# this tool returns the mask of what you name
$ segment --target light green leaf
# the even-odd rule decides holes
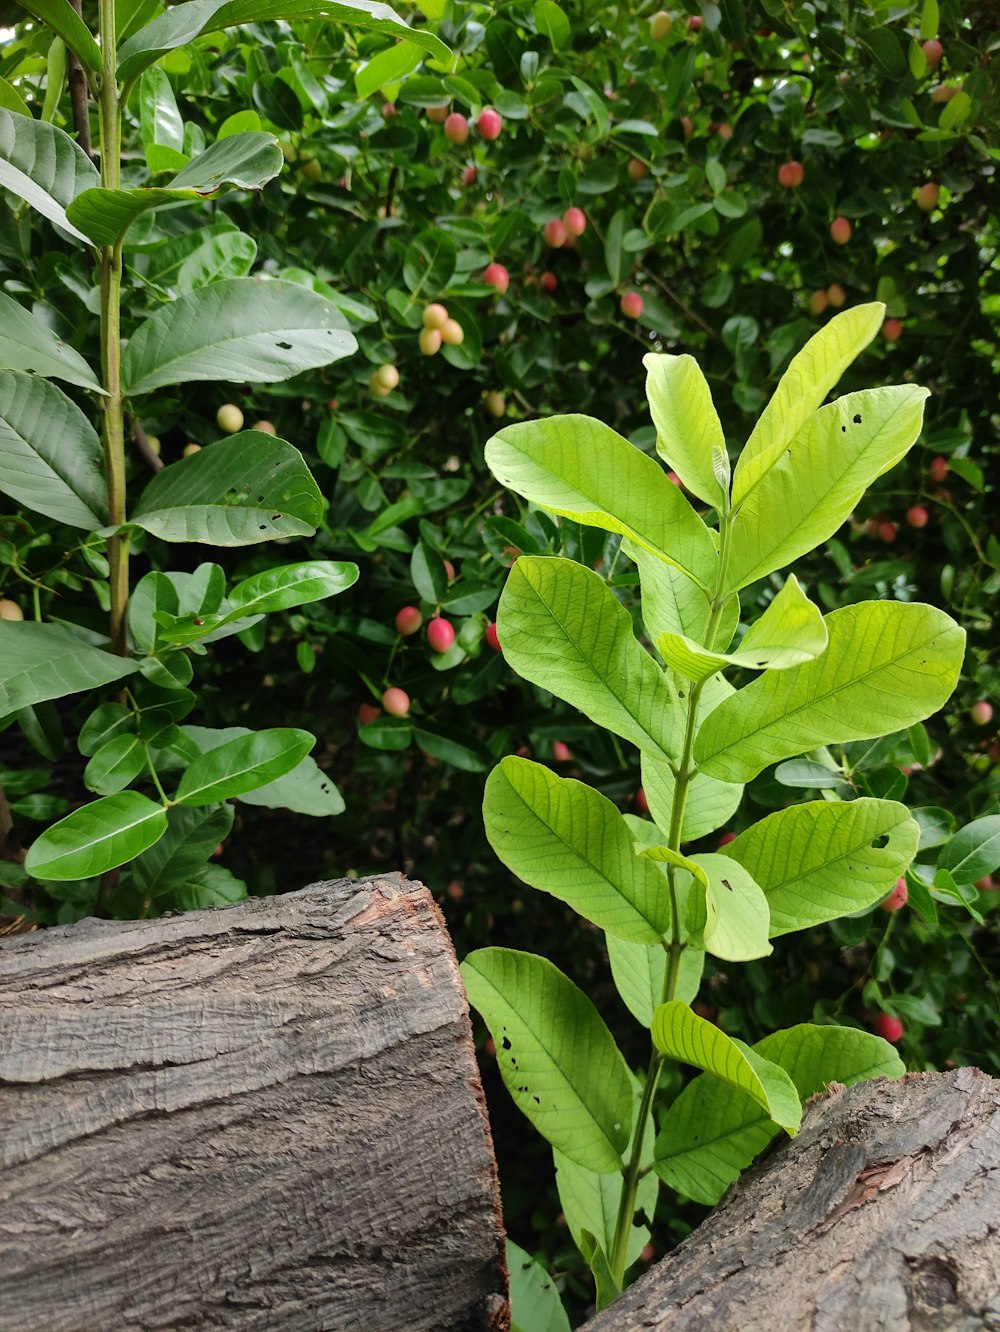
[[[257,431],[245,431],[210,446],[162,470],[148,484],[128,521],[165,540],[202,542],[222,546],[246,545],[280,537],[312,535],[322,518],[322,497],[299,452],[285,441]]]
[[[143,148],[148,150],[151,145],[163,146],[182,154],[184,149],[184,124],[169,77],[164,69],[153,65],[143,73],[139,85],[140,131]]]
[[[296,766],[283,775],[265,785],[239,795],[243,804],[275,808],[282,808],[313,817],[330,817],[344,812],[345,804],[339,791],[310,755],[306,755]],[[186,725],[180,729],[192,740],[203,753],[238,737],[254,734],[246,727],[211,728]]]
[[[711,613],[711,597],[707,590],[693,582],[678,569],[626,539],[622,542],[622,552],[635,562],[638,568],[642,592],[641,611],[648,637],[654,643],[662,633],[684,634],[700,643],[704,643]],[[729,646],[740,616],[739,597],[733,592],[725,601],[714,638],[716,647]]]
[[[699,770],[695,774],[688,787],[681,837],[682,842],[693,841],[719,829],[728,821],[739,806],[743,793],[743,784],[719,780]],[[645,751],[641,758],[642,785],[652,817],[664,834],[669,833],[675,795],[675,778],[673,770],[668,763]],[[698,707],[698,725],[726,699],[735,695],[734,687],[719,674],[708,679],[703,688]],[[676,687],[684,707],[690,686],[682,680]]]
[[[730,961],[745,961],[767,956],[773,951],[768,939],[769,916],[767,900],[759,885],[744,867],[717,853],[703,853],[690,858],[698,873],[688,897],[686,920],[692,943],[716,957]]]
[[[678,1001],[672,1001],[658,1007],[653,1016],[652,1037],[657,1049],[671,1057],[704,1070],[764,1109],[770,1118],[793,1136],[801,1120],[801,1106],[794,1085],[785,1070],[754,1053],[743,1043],[730,1038],[706,1019],[699,1017],[686,1005]]]
[[[355,75],[355,86],[358,97],[363,100],[389,85],[398,84],[420,65],[426,53],[420,46],[408,41],[401,41],[381,50],[358,69]]]
[[[240,795],[265,785],[293,769],[315,744],[315,737],[308,732],[292,728],[272,728],[250,733],[227,742],[195,759],[183,774],[174,797],[175,802],[188,806],[202,806]]]
[[[963,659],[965,633],[945,613],[927,605],[870,601],[839,609],[825,617],[830,638],[826,652],[814,661],[787,671],[765,674],[719,706],[704,722],[695,741],[695,757],[702,771],[727,781],[749,780],[771,764],[829,743],[871,738],[902,729],[937,712],[953,691]]]
[[[145,748],[136,734],[126,734],[115,737],[99,748],[86,766],[83,776],[84,783],[88,789],[100,795],[112,795],[124,789],[145,769]]]
[[[741,505],[747,496],[775,464],[851,363],[881,328],[885,312],[883,303],[875,302],[847,309],[836,316],[811,338],[791,362],[767,406],[754,428],[735,468],[732,499],[734,507]]]
[[[596,1307],[598,1311],[605,1309],[621,1295],[622,1288],[611,1269],[607,1254],[599,1241],[589,1230],[582,1230],[580,1238],[580,1249],[594,1276],[596,1299]]]
[[[144,320],[126,346],[122,361],[123,378],[132,396],[178,382],[218,380],[267,384],[286,379],[302,371],[322,367],[352,353],[358,345],[337,308],[320,295],[297,284],[283,281],[234,278],[188,293]]]
[[[508,426],[487,443],[485,457],[488,466],[501,484],[550,511],[608,531],[620,533],[674,565],[705,587],[713,586],[719,559],[711,533],[675,485],[670,482],[664,470],[605,424],[583,415],[566,415]]]
[[[19,92],[8,80],[0,76],[0,106],[15,114],[20,114],[31,118],[32,113]]]
[[[764,1109],[739,1092],[708,1076],[695,1078],[674,1101],[663,1118],[656,1146],[656,1171],[668,1185],[696,1201],[712,1206],[780,1130]],[[767,1036],[753,1047],[754,1053],[780,1066],[789,1074],[803,1103],[833,1081],[848,1085],[878,1076],[900,1077],[906,1068],[893,1047],[879,1037],[855,1029],[804,1024]]]
[[[570,1332],[570,1324],[555,1284],[540,1263],[507,1237],[506,1242],[506,1260],[509,1276],[511,1332]]]
[[[357,580],[360,571],[354,563],[326,561],[310,561],[295,564],[273,567],[240,582],[230,590],[228,597],[231,610],[227,618],[280,611],[337,595],[351,587]]]
[[[88,530],[100,527],[106,520],[107,498],[102,469],[103,452],[99,438],[84,413],[57,387],[46,379],[18,371],[0,371],[0,489],[24,506],[67,525]]]
[[[145,212],[162,205],[210,196],[226,185],[249,190],[258,190],[279,173],[283,160],[276,138],[272,134],[247,132],[234,134],[214,144],[188,164],[165,187],[124,190],[97,188],[84,190],[67,208],[67,218],[97,245],[113,245],[122,239],[134,221]]]
[[[570,22],[560,5],[553,0],[536,0],[531,11],[537,31],[548,38],[553,50],[557,50],[567,45],[571,39],[572,31]]]
[[[629,1011],[644,1027],[650,1027],[654,1010],[663,1000],[669,957],[663,946],[650,946],[633,942],[608,934],[606,942],[611,972],[618,992]],[[686,947],[681,954],[675,998],[687,1003],[693,1002],[700,987],[706,954],[704,950]]]
[[[736,651],[729,653],[708,652],[695,639],[677,634],[663,634],[656,641],[657,648],[667,665],[685,678],[697,682],[705,679],[727,666],[756,670],[784,670],[816,658],[825,650],[828,638],[827,629],[819,608],[806,597],[793,574],[788,579],[757,621],[750,627]]]
[[[731,556],[728,575],[732,587],[740,588],[786,565],[826,540],[844,523],[873,481],[896,464],[919,436],[928,389],[912,385],[864,390],[841,398],[813,414],[745,500],[733,522]]]
[[[815,801],[771,813],[726,846],[720,859],[731,858],[750,871],[765,893],[771,918],[770,937],[799,930],[860,911],[885,898],[917,852],[920,829],[903,804],[866,797],[847,802]]]
[[[96,375],[86,360],[49,330],[44,324],[10,296],[0,291],[0,369],[29,372],[49,378],[56,378],[94,392],[104,394]]]
[[[279,20],[297,21],[331,20],[355,28],[381,32],[393,37],[402,37],[424,48],[439,59],[448,60],[451,52],[437,36],[424,27],[411,29],[390,7],[372,0],[190,0],[172,7],[130,37],[119,50],[118,78],[127,83],[169,51],[189,44],[200,34],[220,31],[226,28]]]
[[[1000,815],[989,815],[975,820],[961,829],[944,847],[938,857],[938,866],[949,871],[956,884],[970,884],[992,873],[1000,864]]]
[[[154,897],[191,880],[207,862],[217,846],[225,840],[231,829],[235,814],[235,806],[225,803],[197,808],[173,807],[168,812],[166,833],[158,842],[134,861],[131,867],[132,881],[143,895]]]
[[[69,631],[56,625],[0,620],[0,716],[6,716],[36,703],[93,688],[119,679],[138,670],[138,663],[91,646]]]
[[[493,1037],[502,1078],[516,1104],[551,1145],[577,1164],[601,1174],[621,1169],[632,1129],[633,1091],[630,1071],[606,1026],[585,994],[545,958],[502,948],[484,948],[471,953],[460,966],[470,1003],[481,1013]]]
[[[649,353],[642,359],[647,371],[646,392],[650,410],[657,432],[657,452],[678,475],[688,490],[720,512],[728,507],[729,462],[723,430],[704,374],[693,356]]]
[[[525,882],[568,903],[584,917],[607,931],[634,941],[654,943],[670,928],[669,898],[661,872],[635,855],[631,834],[616,806],[596,790],[575,780],[560,778],[539,764],[509,755],[491,772],[485,787],[483,812],[487,838],[504,865]]]
[[[84,68],[96,73],[101,70],[101,52],[90,30],[80,16],[66,0],[18,0],[19,6],[40,20],[52,31],[58,35],[77,56]]]
[[[593,721],[661,759],[678,755],[683,734],[684,714],[664,673],[634,637],[631,617],[597,573],[563,558],[522,556],[513,565],[499,603],[497,625],[507,662],[518,674],[572,704]]]
[[[26,869],[37,879],[61,881],[93,877],[126,863],[153,845],[167,830],[167,814],[163,806],[135,791],[125,791],[95,801],[78,809],[45,831],[30,847],[25,862]]]
[[[13,113],[0,107],[0,186],[24,200],[38,212],[77,240],[88,243],[88,238],[71,224],[66,215],[66,208],[81,191],[101,182],[97,170],[78,144],[62,130],[48,123]]]

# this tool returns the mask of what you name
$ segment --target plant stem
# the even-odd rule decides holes
[[[612,1252],[609,1259],[612,1274],[620,1289],[624,1279],[628,1244],[633,1221],[638,1184],[643,1172],[642,1163],[643,1145],[665,1056],[654,1047],[639,1107],[628,1161],[623,1172],[623,1187],[616,1221]],[[671,850],[679,852],[682,839],[684,816],[690,785],[697,770],[693,758],[699,706],[704,684],[703,680],[690,689],[684,734],[677,768],[667,844]],[[680,904],[674,864],[667,864],[667,879],[671,905],[671,939],[667,947],[668,961],[661,1001],[665,1003],[676,997],[681,956],[685,947],[681,931]],[[706,646],[710,651],[714,644],[726,599],[725,590],[729,559],[731,527],[727,516],[722,516],[720,533],[720,560],[705,634]]]
[[[120,324],[122,253],[120,243],[100,248],[101,336],[102,382],[108,396],[102,399],[104,456],[109,524],[119,528],[126,522],[125,445],[124,414],[120,369],[121,355]],[[109,189],[120,189],[121,107],[116,71],[117,55],[114,0],[100,0],[99,19],[102,56],[100,95],[100,162],[102,187]],[[109,538],[111,641],[112,650],[122,656],[128,655],[126,613],[129,590],[129,537],[120,532]]]

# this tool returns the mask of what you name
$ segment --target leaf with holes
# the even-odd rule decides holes
[[[481,1013],[494,1040],[500,1072],[513,1100],[550,1144],[582,1167],[602,1174],[619,1170],[631,1134],[633,1107],[632,1076],[613,1038],[588,997],[545,958],[502,948],[484,948],[471,953],[460,967],[470,1003]]]
[[[829,635],[828,649],[816,660],[784,672],[767,673],[719,705],[704,721],[695,740],[695,756],[701,770],[724,781],[748,781],[773,762],[799,755],[824,744],[877,737],[904,728],[933,714],[945,703],[955,687],[964,654],[965,634],[945,613],[925,604],[869,601],[836,610],[825,617]]]
[[[315,737],[308,732],[292,728],[273,728],[253,732],[226,742],[200,755],[184,772],[174,797],[176,803],[187,806],[202,806],[243,794],[264,786],[294,769],[315,743]]]
[[[695,881],[688,896],[686,922],[692,945],[702,947],[713,956],[730,961],[746,961],[770,955],[773,950],[768,940],[769,913],[767,900],[760,886],[743,866],[717,853],[701,853],[690,858],[696,871]]]
[[[864,797],[850,802],[815,801],[771,813],[726,845],[720,858],[731,858],[747,869],[763,889],[770,913],[770,937],[851,915],[884,900],[916,854],[921,828],[901,803]]]
[[[311,536],[322,519],[322,496],[299,451],[285,441],[259,431],[245,431],[214,444],[162,470],[147,485],[128,521],[165,540],[201,542],[221,546],[247,545],[287,536]]]
[[[355,352],[357,343],[336,306],[315,292],[288,281],[233,277],[183,295],[144,320],[126,346],[122,360],[122,378],[131,396],[180,382],[221,380],[233,382],[270,383],[286,379],[305,370],[320,368]]]
[[[240,794],[242,804],[286,809],[313,817],[330,817],[344,812],[345,806],[341,793],[308,753],[289,771],[262,786]],[[251,729],[242,727],[208,728],[185,724],[181,729],[204,753],[238,737],[252,734]]]

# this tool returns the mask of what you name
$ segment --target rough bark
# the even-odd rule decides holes
[[[636,1332],[640,1330],[755,1332],[958,1332],[1000,1328],[1000,1082],[967,1067],[947,1074],[910,1074],[897,1082],[879,1079],[846,1089],[835,1087],[811,1105],[796,1139],[749,1171],[703,1225],[604,1312],[586,1324],[586,1332]]]
[[[295,894],[147,922],[115,923],[94,921],[0,942],[0,1323],[5,1332],[112,1332],[116,1329],[332,1330],[507,1329],[509,1318],[496,1171],[460,976],[443,923],[425,887],[392,877],[314,885]]]

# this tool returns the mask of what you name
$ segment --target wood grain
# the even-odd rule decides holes
[[[7,1332],[111,1332],[115,1329],[255,1329],[330,1332],[508,1328],[509,1316],[495,1163],[456,959],[432,898],[422,885],[390,877],[313,885],[297,893],[146,922],[91,921],[0,942],[0,1328]]]

